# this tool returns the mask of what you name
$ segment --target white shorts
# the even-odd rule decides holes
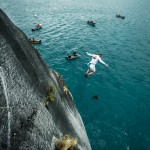
[[[94,64],[90,64],[89,67],[94,73],[96,71],[95,66]]]

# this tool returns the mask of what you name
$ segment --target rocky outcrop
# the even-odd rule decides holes
[[[60,75],[51,69],[49,69],[45,63],[36,49],[29,43],[27,38],[25,34],[11,22],[9,18],[0,9],[0,119],[1,117],[0,126],[0,149],[25,150],[55,150],[55,142],[64,135],[67,134],[77,139],[77,143],[76,150],[91,150],[89,142],[81,117],[77,110],[72,97],[63,80]]]

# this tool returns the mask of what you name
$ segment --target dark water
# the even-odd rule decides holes
[[[26,33],[29,38],[35,37],[36,38],[42,39],[42,45],[36,46],[43,58],[49,66],[59,72],[63,77],[73,95],[75,102],[84,122],[93,150],[150,150],[150,0],[126,0],[122,1],[116,0],[57,0],[59,1],[51,0],[36,0],[31,1],[27,0],[0,0],[0,7],[4,10],[14,23],[22,29]],[[93,53],[103,52],[103,55],[102,59],[111,67],[107,68],[99,63],[96,66],[96,74],[86,79],[84,75],[87,69],[87,64],[91,58],[85,54],[86,51]],[[76,51],[80,54],[80,58],[70,61],[64,59],[65,55],[74,51]],[[43,27],[41,30],[34,32],[30,30],[36,23],[42,23]],[[90,19],[96,21],[96,27],[91,27],[85,23]],[[114,17],[118,13],[126,16],[125,20]],[[91,98],[95,95],[99,96],[97,100]],[[38,17],[33,17],[35,13]]]

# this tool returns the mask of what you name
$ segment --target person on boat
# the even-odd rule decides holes
[[[77,56],[77,52],[73,52],[73,56]]]
[[[37,24],[36,27],[41,27],[41,24]]]
[[[102,53],[98,53],[98,55],[88,53],[87,51],[86,53],[87,55],[92,56],[92,59],[89,63],[89,67],[85,75],[86,78],[90,75],[94,74],[96,71],[95,66],[99,60],[99,62],[100,62],[107,67],[109,66],[101,59],[102,55]]]
[[[88,21],[89,24],[93,24],[93,21],[89,20]]]

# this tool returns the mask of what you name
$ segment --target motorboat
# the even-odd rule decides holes
[[[33,38],[28,40],[30,41],[29,42],[32,44],[41,44],[41,40]]]
[[[72,55],[69,55],[65,57],[67,60],[75,59],[79,57],[79,53],[78,55],[75,51]]]
[[[125,19],[125,16],[123,16],[119,14],[115,16],[118,18]]]
[[[88,24],[92,26],[95,26],[95,23],[93,21],[89,20],[88,19],[87,24]]]
[[[32,28],[32,31],[34,31],[38,30],[42,28],[42,24],[37,24],[36,26]]]

